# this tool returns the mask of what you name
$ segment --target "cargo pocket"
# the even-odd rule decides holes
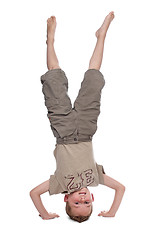
[[[71,135],[75,130],[76,129],[75,122],[75,115],[72,108],[70,104],[70,100],[68,99],[67,98],[68,104],[64,103],[63,99],[62,101],[49,99],[50,100],[46,100],[47,110],[48,108],[48,113],[47,115],[50,121],[51,127],[52,130],[55,137],[59,137],[63,138],[63,137]]]

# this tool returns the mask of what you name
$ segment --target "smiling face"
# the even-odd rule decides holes
[[[65,195],[64,200],[66,203],[67,201],[71,209],[71,212],[72,216],[87,216],[91,213],[92,209],[92,203],[94,200],[93,193],[92,195],[88,189],[89,188],[83,188],[80,190],[75,192],[68,195]]]

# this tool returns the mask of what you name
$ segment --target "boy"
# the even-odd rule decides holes
[[[48,110],[48,115],[53,133],[56,138],[57,142],[54,152],[57,166],[54,175],[51,175],[49,180],[46,181],[35,188],[29,193],[35,206],[39,212],[42,219],[51,219],[60,216],[55,213],[48,213],[42,203],[40,195],[48,191],[50,195],[61,193],[65,193],[64,200],[66,203],[66,211],[70,218],[76,221],[81,222],[88,219],[92,212],[92,203],[94,200],[94,196],[89,191],[88,186],[97,186],[99,183],[105,185],[115,190],[115,195],[113,203],[109,211],[103,211],[97,216],[110,217],[114,217],[120,205],[125,189],[123,185],[106,175],[105,174],[102,166],[97,164],[94,159],[92,145],[92,138],[96,131],[97,127],[97,121],[100,111],[100,105],[101,91],[105,83],[102,73],[99,71],[101,66],[102,61],[105,37],[109,26],[114,17],[114,13],[110,12],[106,17],[102,25],[96,32],[97,42],[92,56],[90,60],[89,67],[84,76],[78,96],[74,103],[73,109],[67,92],[68,88],[68,81],[64,72],[60,67],[54,48],[54,40],[56,25],[56,18],[52,16],[47,21],[47,62],[48,72],[41,76],[41,82],[43,86],[42,92],[43,91],[45,99],[45,104]]]

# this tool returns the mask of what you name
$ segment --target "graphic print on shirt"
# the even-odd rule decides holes
[[[67,189],[71,192],[79,190],[83,187],[84,180],[86,180],[86,184],[87,186],[91,185],[94,181],[93,171],[92,169],[88,169],[86,170],[81,173],[77,173],[77,176],[71,175],[69,175],[65,176],[66,181],[68,178],[69,182],[67,185]],[[75,181],[76,179],[76,183]]]

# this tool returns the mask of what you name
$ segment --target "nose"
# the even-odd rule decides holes
[[[80,199],[80,201],[82,204],[85,200],[85,196],[81,196]]]

